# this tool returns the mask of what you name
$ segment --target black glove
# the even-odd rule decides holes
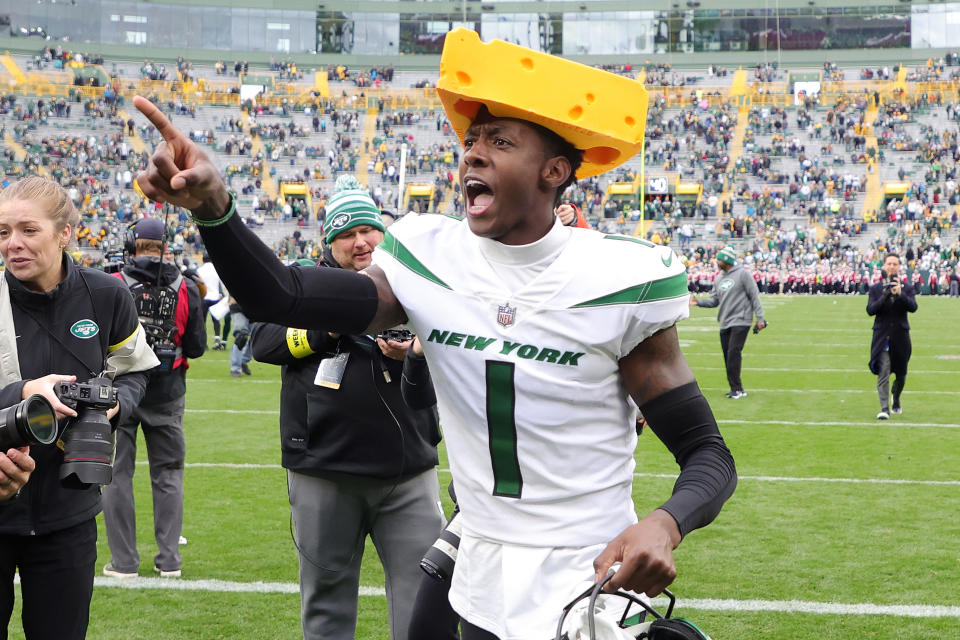
[[[235,344],[238,349],[244,349],[249,339],[250,335],[250,331],[245,329],[237,332],[234,335]]]

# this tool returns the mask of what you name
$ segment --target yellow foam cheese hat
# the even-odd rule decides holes
[[[453,128],[462,143],[465,133],[483,105],[494,116],[531,121],[553,131],[584,152],[583,162],[576,175],[580,179],[604,173],[626,162],[641,150],[647,116],[648,94],[642,82],[498,40],[483,43],[475,31],[459,27],[447,33],[442,54],[437,91]]]

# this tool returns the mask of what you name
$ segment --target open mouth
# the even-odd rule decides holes
[[[479,179],[470,177],[464,180],[464,186],[467,202],[467,212],[471,215],[475,216],[483,214],[489,207],[494,199],[494,192],[486,183]]]

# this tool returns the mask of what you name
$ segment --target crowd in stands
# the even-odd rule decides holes
[[[692,286],[706,286],[714,272],[709,259],[722,245],[734,241],[768,292],[859,292],[878,275],[877,260],[888,249],[899,250],[920,292],[947,293],[960,259],[956,237],[959,198],[957,133],[960,105],[932,90],[897,94],[882,101],[872,128],[864,125],[871,94],[847,94],[832,102],[810,95],[798,107],[756,106],[748,110],[742,150],[731,149],[741,115],[736,105],[692,97],[687,105],[671,106],[663,96],[650,100],[645,161],[647,176],[663,174],[702,185],[701,198],[681,198],[669,192],[621,207],[605,197],[608,181],[635,182],[640,162],[631,162],[615,174],[580,180],[567,194],[600,231],[633,233],[641,214],[653,223],[648,238],[675,246],[689,262]],[[277,252],[286,259],[320,256],[316,232],[332,183],[339,174],[366,169],[371,193],[384,210],[398,211],[401,145],[407,145],[406,183],[431,184],[432,198],[408,204],[408,209],[456,213],[463,201],[456,175],[461,149],[442,111],[411,107],[389,108],[380,100],[371,138],[364,135],[364,109],[316,97],[309,104],[282,103],[281,108],[246,103],[247,118],[235,107],[186,130],[220,159],[227,181],[248,205],[242,214],[251,226],[267,230],[273,220],[303,224],[277,242]],[[76,94],[67,99],[0,95],[0,137],[10,135],[22,152],[7,144],[0,159],[7,183],[30,172],[48,173],[63,183],[78,203],[83,219],[77,235],[85,261],[100,264],[118,251],[124,227],[139,216],[158,213],[133,190],[132,179],[146,162],[146,153],[133,151],[131,135],[150,148],[160,140],[154,128],[119,118],[119,79],[111,78],[111,94]],[[896,166],[896,177],[908,185],[903,195],[888,198],[864,221],[863,204],[869,173],[884,168],[887,180]],[[352,70],[342,66],[329,68],[332,89],[393,81],[393,67]],[[171,211],[169,219],[176,249],[195,260],[200,240],[184,211]],[[267,177],[277,183],[305,182],[311,200],[278,201],[264,192]],[[647,84],[686,84],[684,76],[663,63],[645,65]],[[157,102],[170,116],[195,118],[207,108],[176,97]],[[784,75],[774,64],[759,64],[751,73],[762,84]],[[48,46],[37,58],[78,63],[77,54]],[[293,81],[304,72],[288,62],[274,61],[271,72]],[[957,57],[952,55],[922,67],[947,78]],[[202,78],[205,71],[180,58],[176,67],[180,76]],[[167,68],[147,60],[140,76],[161,80]],[[632,65],[619,65],[611,71],[636,76]],[[712,66],[707,75],[725,78],[728,70]],[[894,77],[897,69],[878,68],[871,74]],[[233,73],[249,72],[247,62],[235,62]],[[228,66],[220,61],[212,72],[226,75]],[[828,62],[824,72],[842,71]],[[77,122],[89,130],[73,132]]]
[[[767,230],[759,233],[743,252],[743,261],[749,268],[762,293],[845,294],[866,294],[868,287],[884,278],[881,269],[887,251],[897,252],[902,258],[906,276],[920,295],[960,295],[960,240],[955,238],[949,245],[942,243],[939,235],[897,233],[886,238],[877,237],[864,249],[846,242],[846,235],[833,228],[825,233],[814,227],[798,227],[790,229]],[[688,284],[691,292],[710,292],[719,271],[713,259],[723,243],[705,243],[680,250],[688,265]]]
[[[33,61],[35,69],[42,69],[49,65],[56,69],[61,69],[69,66],[74,63],[79,64],[103,65],[104,60],[101,54],[92,55],[87,53],[72,52],[66,49],[61,45],[43,47],[39,53],[35,55]]]

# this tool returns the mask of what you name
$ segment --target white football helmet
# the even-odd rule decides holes
[[[602,589],[612,577],[612,572],[606,579],[592,586],[577,597],[565,607],[558,624],[555,640],[712,640],[691,622],[682,618],[671,618],[676,598],[668,589],[663,592],[670,600],[665,616],[658,613],[643,597],[621,590],[611,594],[602,593]],[[653,619],[646,621],[648,612]],[[631,615],[631,609],[637,613]]]

